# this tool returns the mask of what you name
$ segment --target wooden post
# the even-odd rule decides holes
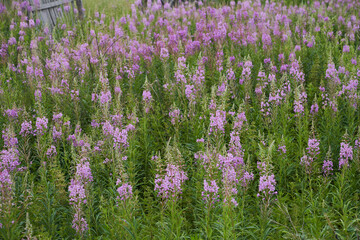
[[[78,8],[79,18],[82,19],[83,19],[83,11],[82,0],[76,0],[77,10]]]

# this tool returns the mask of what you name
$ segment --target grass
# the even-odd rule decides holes
[[[89,16],[93,16],[95,12],[97,12],[105,14],[109,16],[114,17],[117,19],[130,13],[131,9],[131,4],[134,2],[130,0],[83,0],[83,4],[86,11]]]

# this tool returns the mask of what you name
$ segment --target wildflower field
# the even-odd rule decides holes
[[[32,11],[28,1],[0,1],[0,239],[193,239],[360,239],[360,100],[359,89],[360,67],[360,2],[356,0],[292,1],[185,2],[172,6],[148,0],[146,7],[144,2],[128,3],[130,9],[104,8],[99,12],[88,8],[83,19],[77,17],[78,11],[67,4],[61,7],[65,14],[54,28],[44,26]]]

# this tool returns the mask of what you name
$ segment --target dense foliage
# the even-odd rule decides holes
[[[141,1],[136,2],[127,16],[109,16],[97,13],[78,21],[71,5],[63,5],[64,17],[54,28],[44,27],[32,12],[28,2],[14,2],[6,7],[0,3],[0,147],[0,239],[309,239],[358,239],[360,235],[360,179],[359,80],[360,2],[355,0],[310,1],[307,5],[294,5],[289,2],[245,1],[220,6],[199,2],[182,4],[175,8],[148,1],[148,7],[141,6]]]

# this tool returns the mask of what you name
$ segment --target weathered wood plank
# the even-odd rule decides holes
[[[54,15],[53,8],[47,8],[49,9],[44,10],[48,12],[52,22],[52,25],[55,26],[56,24],[56,20]]]
[[[44,10],[43,13],[44,11],[47,17],[48,21],[47,23],[52,26],[54,26],[51,16],[51,15],[48,10]]]
[[[64,4],[65,3],[61,0],[58,1],[50,2],[43,3],[39,5],[41,6],[37,7],[35,7],[34,10],[40,11],[46,9],[52,8],[54,7],[58,7]]]
[[[44,23],[44,24],[48,26],[52,23],[50,23],[50,18],[49,20],[47,12],[43,11],[41,11],[39,12],[40,18]]]
[[[61,8],[59,7],[55,7],[54,9],[53,7],[54,19],[55,17],[55,22],[57,22],[57,19],[62,16],[60,14]]]
[[[54,24],[55,27],[56,24],[56,19],[57,19],[56,15],[56,11],[57,7],[53,7],[55,8],[49,8],[49,12],[52,20]]]

